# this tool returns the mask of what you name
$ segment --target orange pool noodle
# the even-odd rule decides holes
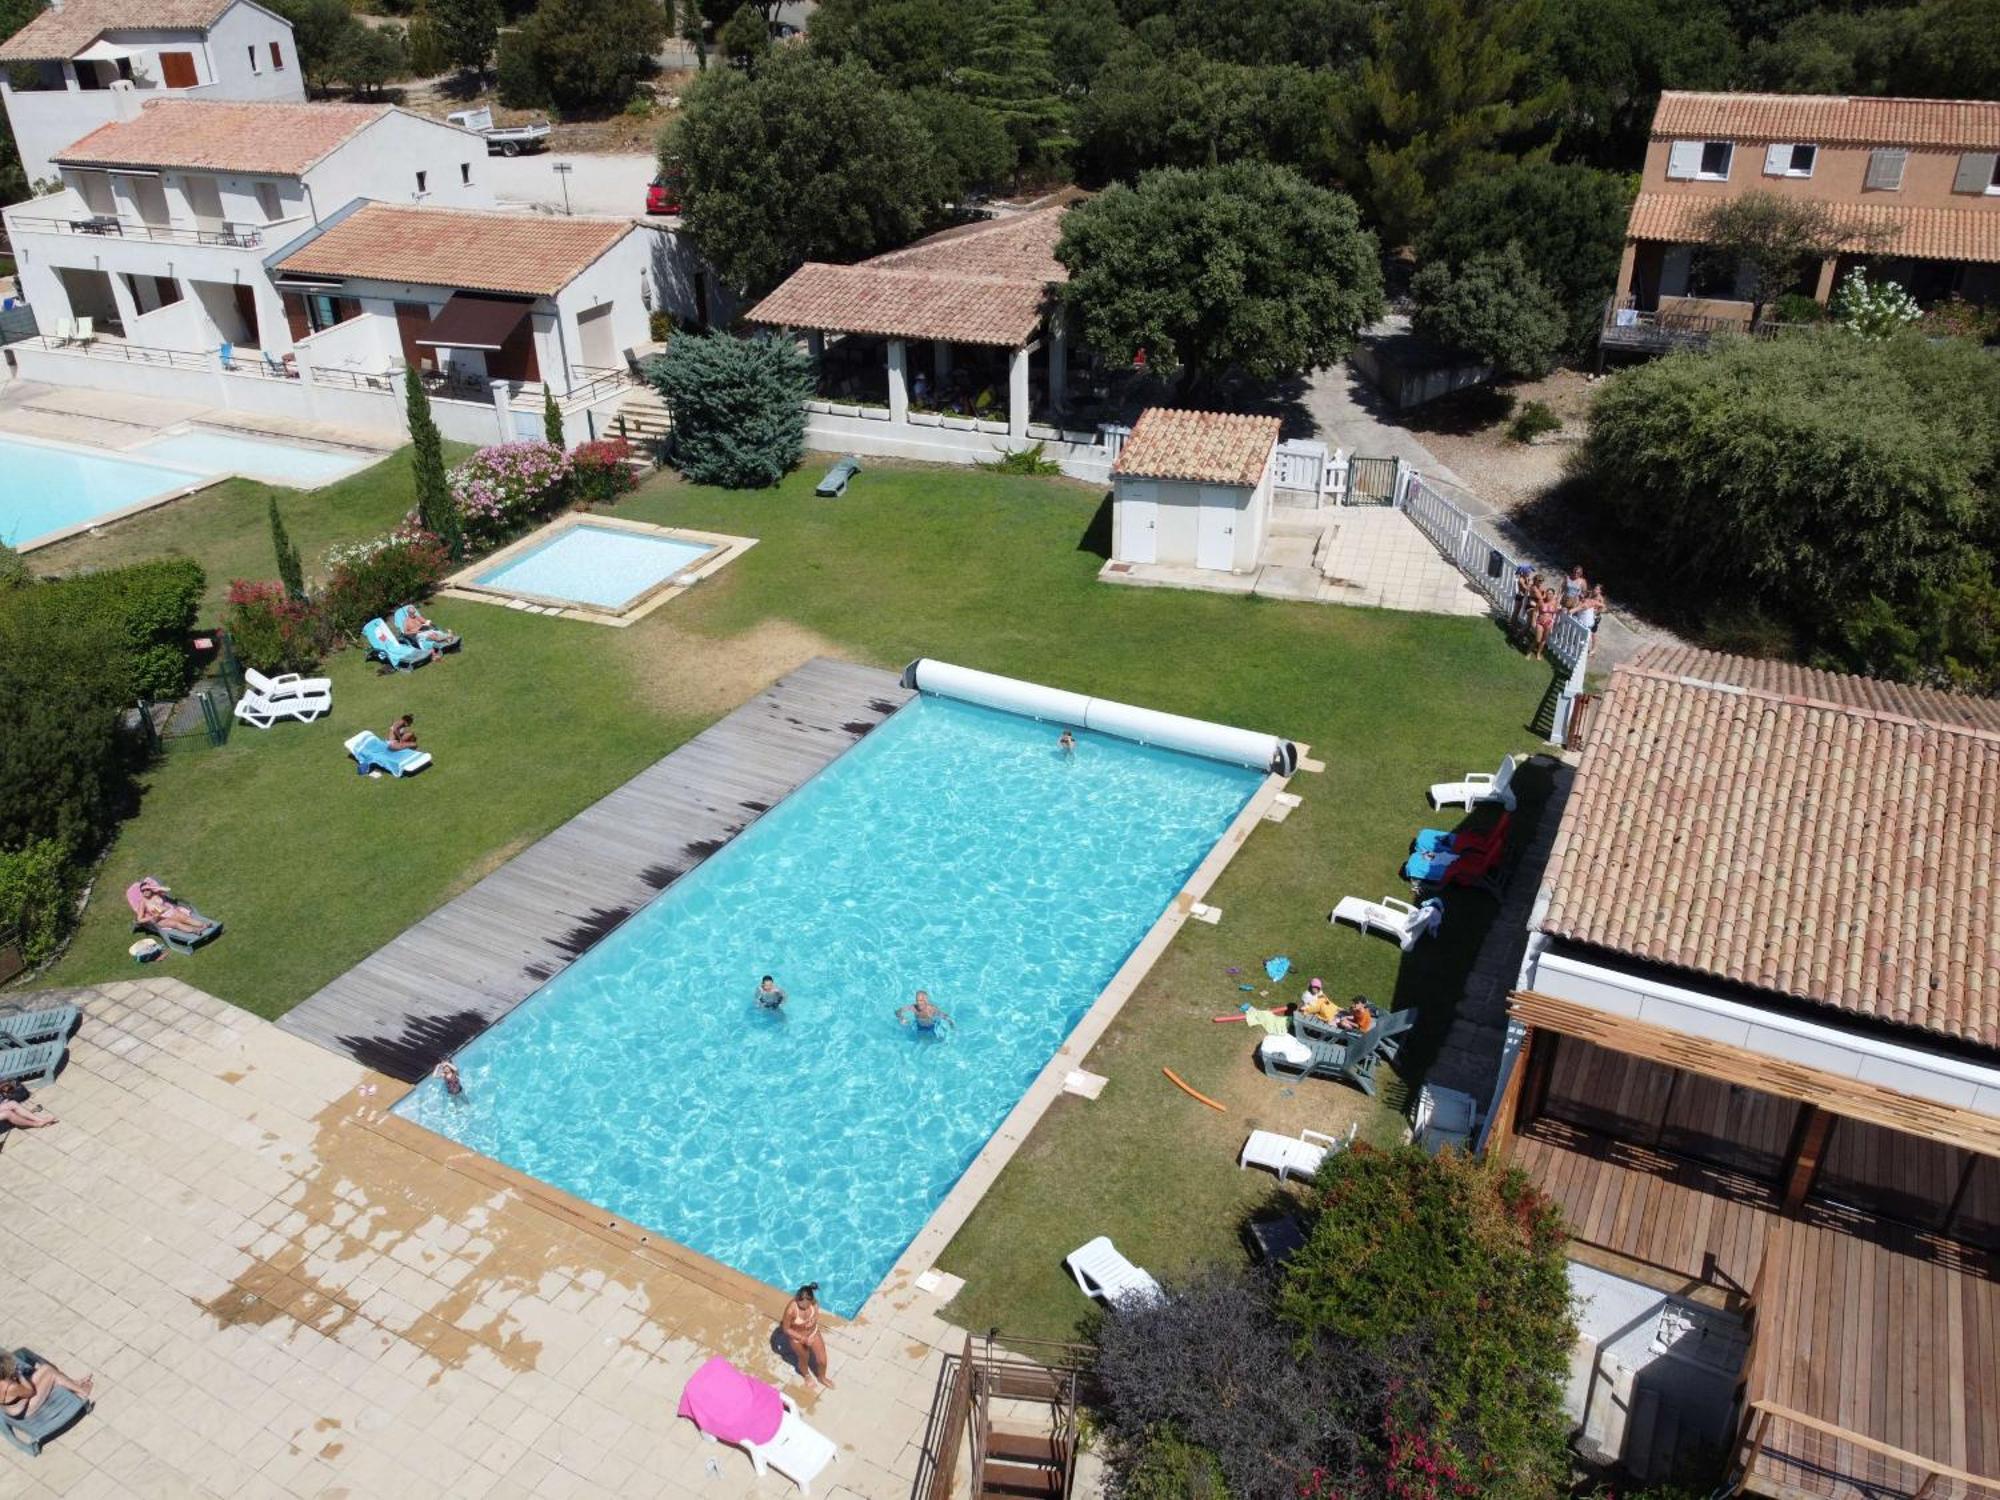
[[[1197,1101],[1219,1112],[1227,1112],[1226,1106],[1193,1089],[1170,1068],[1163,1067],[1162,1071],[1171,1082]]]

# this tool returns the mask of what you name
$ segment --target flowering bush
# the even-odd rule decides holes
[[[579,505],[606,503],[636,488],[638,480],[628,462],[632,456],[631,444],[619,436],[581,443],[570,452],[572,498]]]
[[[239,659],[246,665],[271,674],[307,671],[317,665],[328,644],[327,626],[316,604],[291,598],[279,581],[231,581],[224,621]]]
[[[1830,310],[1835,320],[1857,336],[1870,339],[1885,339],[1919,320],[1921,311],[1916,302],[1900,285],[1892,281],[1870,282],[1861,270],[1856,269],[1842,282],[1831,303]]]
[[[430,533],[406,528],[370,542],[336,549],[329,555],[329,575],[319,603],[330,632],[341,638],[356,638],[367,620],[388,614],[400,605],[429,597],[450,569],[449,556],[442,542]]]
[[[1984,307],[1956,294],[1934,304],[1923,316],[1921,324],[1924,334],[1934,337],[1959,337],[1985,342],[2000,336],[2000,308]]]
[[[484,447],[449,472],[446,485],[461,517],[468,541],[487,545],[505,536],[526,522],[558,509],[566,498],[571,464],[559,446],[542,441],[520,441]]]

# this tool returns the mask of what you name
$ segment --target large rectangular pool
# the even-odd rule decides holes
[[[1058,752],[1056,726],[981,706],[926,695],[913,702],[600,942],[457,1056],[466,1092],[454,1100],[428,1079],[395,1106],[400,1115],[774,1286],[820,1281],[822,1301],[843,1316],[855,1313],[1257,788],[1262,772],[1087,733],[1072,758]],[[956,1024],[930,1036],[898,1023],[893,1012],[925,987]],[[781,1013],[760,1010],[752,992],[769,972],[790,995]]]
[[[352,451],[347,452],[200,429],[192,429],[142,443],[132,451],[217,474],[234,474],[296,488],[309,488],[323,485],[379,461],[383,455]]]
[[[12,438],[0,438],[0,541],[20,550],[97,520],[205,483],[208,476],[187,469]]]

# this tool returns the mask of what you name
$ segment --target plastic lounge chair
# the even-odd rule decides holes
[[[1429,1154],[1436,1155],[1446,1149],[1469,1153],[1480,1122],[1480,1112],[1474,1096],[1457,1090],[1425,1083],[1419,1090],[1412,1122],[1413,1140]]]
[[[225,341],[220,343],[217,350],[219,363],[222,369],[226,371],[231,371],[235,369],[233,345],[229,342]]]
[[[1434,898],[1415,904],[1389,897],[1373,902],[1349,895],[1341,899],[1330,914],[1329,921],[1334,924],[1351,923],[1364,932],[1379,931],[1393,938],[1405,952],[1410,951],[1419,939],[1437,930],[1442,921],[1442,905]]]
[[[1510,812],[1516,808],[1516,797],[1510,785],[1518,765],[1514,756],[1508,754],[1494,773],[1469,773],[1459,782],[1433,784],[1429,790],[1430,803],[1435,807],[1462,806],[1469,809],[1482,802],[1497,802]]]
[[[270,351],[266,350],[262,352],[262,361],[267,373],[278,378],[292,378],[295,373]]]
[[[90,1410],[92,1403],[73,1392],[56,1386],[32,1416],[19,1418],[0,1415],[0,1427],[14,1447],[31,1457],[38,1457],[44,1444],[51,1438],[57,1436]],[[43,1362],[28,1349],[16,1350],[16,1358]]]
[[[816,487],[814,495],[825,498],[836,498],[843,495],[851,478],[861,467],[858,457],[849,455],[842,458],[831,467]]]
[[[0,1038],[9,1043],[20,1045],[67,1037],[75,1027],[80,1013],[76,1005],[64,1004],[30,1009],[19,1002],[9,1002],[0,1006]]]
[[[406,622],[416,611],[415,606],[406,604],[397,608],[392,618],[394,633],[400,638],[419,649],[431,649],[439,651],[457,650],[463,643],[458,634],[443,629],[433,624],[422,641]]]
[[[432,763],[432,755],[419,749],[393,750],[378,734],[363,730],[345,741],[345,748],[356,761],[358,774],[366,774],[373,770],[385,771],[393,777],[400,778],[424,769]]]
[[[65,1036],[31,1044],[0,1043],[0,1082],[17,1081],[31,1079],[44,1084],[52,1082],[67,1045]]]
[[[176,901],[172,892],[151,877],[146,877],[127,888],[126,897],[134,915],[133,930],[153,937],[170,949],[184,954],[193,952],[195,948],[221,934],[224,924],[200,913],[188,903]],[[148,894],[145,889],[150,884],[169,901],[184,908],[206,926],[200,933],[189,933],[157,924],[143,916]]]
[[[1085,1296],[1096,1298],[1114,1307],[1127,1300],[1148,1301],[1159,1300],[1164,1294],[1157,1280],[1118,1251],[1108,1236],[1098,1236],[1066,1257],[1065,1264]]]
[[[76,322],[75,331],[75,342],[84,345],[88,345],[94,341],[94,317],[79,317]]]
[[[1466,824],[1455,830],[1423,829],[1411,844],[1412,852],[1463,854],[1498,843],[1504,845],[1511,823],[1511,814],[1503,810],[1474,827],[1472,819],[1482,818],[1483,814],[1476,810]]]
[[[273,700],[294,696],[313,696],[331,693],[333,679],[326,677],[305,678],[294,672],[272,677],[248,667],[243,669],[246,686]]]
[[[1274,1171],[1281,1181],[1293,1176],[1310,1178],[1316,1174],[1328,1155],[1344,1149],[1352,1142],[1358,1126],[1352,1124],[1344,1138],[1309,1129],[1301,1130],[1297,1138],[1259,1129],[1251,1132],[1239,1155],[1239,1170],[1257,1166]]]
[[[401,640],[384,619],[377,617],[364,624],[362,633],[369,657],[378,659],[394,670],[407,671],[432,659],[435,653],[432,649],[415,647]]]
[[[279,718],[289,718],[309,724],[330,710],[332,701],[331,690],[325,679],[297,680],[282,687],[246,669],[246,690],[235,706],[234,717],[258,729],[269,729]]]
[[[838,1457],[837,1445],[801,1418],[793,1401],[773,1387],[737,1369],[726,1359],[714,1356],[699,1368],[684,1387],[677,1414],[692,1420],[708,1442],[728,1442],[745,1450],[758,1476],[773,1470],[792,1480],[803,1496],[810,1496],[810,1482]]]
[[[71,317],[62,317],[57,320],[56,330],[53,336],[57,346],[63,346],[73,342],[76,336],[76,320]]]

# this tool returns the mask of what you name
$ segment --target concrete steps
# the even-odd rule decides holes
[[[634,443],[656,445],[669,437],[672,431],[672,414],[662,397],[650,387],[642,387],[627,395],[618,407],[613,420],[613,429]]]

